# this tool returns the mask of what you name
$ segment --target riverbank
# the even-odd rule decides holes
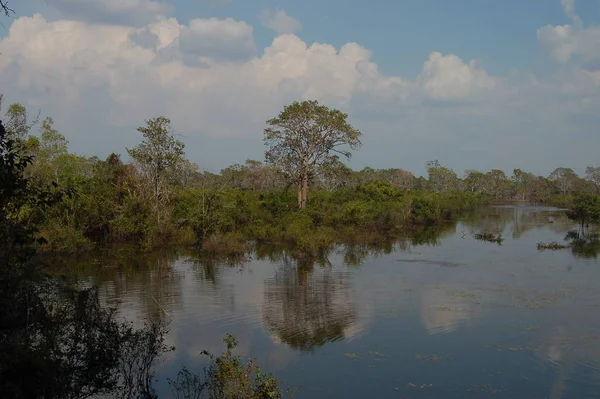
[[[143,201],[127,202],[114,219],[106,221],[104,233],[98,237],[89,234],[82,228],[66,225],[40,230],[40,235],[46,240],[42,247],[46,251],[61,253],[84,252],[116,242],[135,244],[146,250],[174,245],[196,246],[209,252],[240,252],[245,242],[252,241],[289,244],[301,249],[311,251],[348,237],[376,235],[383,238],[395,236],[456,219],[461,214],[487,203],[487,196],[467,192],[437,193],[421,190],[403,190],[383,182],[374,182],[362,186],[334,191],[316,190],[312,192],[306,209],[297,210],[295,193],[282,190],[275,190],[260,192],[240,190],[210,190],[198,188],[178,189],[160,218]]]

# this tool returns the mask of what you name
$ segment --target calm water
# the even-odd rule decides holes
[[[298,268],[294,257],[281,251],[259,250],[242,267],[203,261],[176,251],[149,255],[107,257],[79,261],[81,280],[100,285],[103,298],[109,302],[120,301],[122,314],[133,320],[158,319],[171,320],[168,341],[177,347],[160,365],[158,377],[173,377],[180,366],[201,367],[204,363],[199,353],[203,348],[217,353],[223,349],[222,338],[228,332],[237,336],[240,351],[254,357],[264,368],[277,374],[289,386],[302,386],[296,398],[600,398],[600,262],[593,256],[581,257],[569,250],[540,252],[535,248],[538,241],[560,241],[572,226],[559,210],[528,207],[496,207],[470,217],[437,233],[425,232],[412,239],[382,246],[338,246],[312,267]],[[501,234],[505,239],[502,245],[474,240],[473,234],[486,231]],[[556,223],[546,223],[550,215]],[[164,383],[158,389],[166,394]]]

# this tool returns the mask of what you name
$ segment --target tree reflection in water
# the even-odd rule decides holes
[[[263,320],[274,341],[285,343],[296,349],[308,351],[325,344],[329,342],[341,340],[357,333],[360,329],[357,322],[357,308],[348,274],[342,270],[338,270],[332,267],[299,267],[284,263],[282,267],[277,269],[273,278],[266,280],[265,285],[263,307]]]

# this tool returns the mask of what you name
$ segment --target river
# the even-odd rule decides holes
[[[120,302],[120,314],[138,323],[152,318],[170,321],[167,342],[177,347],[158,364],[158,381],[173,377],[184,364],[197,372],[205,362],[199,353],[203,348],[218,354],[225,347],[221,340],[227,332],[237,336],[240,352],[254,357],[265,370],[275,373],[288,386],[302,386],[295,398],[552,398],[599,398],[600,390],[600,263],[594,253],[576,254],[570,249],[555,251],[538,251],[537,242],[562,241],[566,232],[574,227],[559,209],[535,207],[491,207],[444,227],[441,231],[381,245],[337,245],[312,266],[304,260],[302,268],[288,252],[259,249],[242,262],[222,262],[200,259],[184,251],[172,250],[149,254],[118,253],[74,261],[80,281],[98,285],[104,302]],[[502,233],[503,244],[475,240],[474,234],[482,232]],[[161,397],[168,397],[167,383],[156,384]]]

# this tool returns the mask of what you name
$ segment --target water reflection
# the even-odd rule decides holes
[[[496,206],[492,207],[487,207],[473,213],[461,221],[468,229],[471,234],[482,232],[488,232],[496,235],[501,234],[517,239],[527,232],[536,229],[545,229],[559,233],[565,233],[571,228],[573,224],[566,216],[565,212],[558,208],[551,208],[532,206]]]
[[[595,389],[600,389],[598,381],[600,377],[600,337],[598,337],[598,325],[595,325],[596,329],[592,334],[585,334],[580,329],[567,326],[561,325],[549,328],[538,337],[540,343],[539,349],[536,353],[538,358],[548,367],[554,370],[555,376],[548,397],[554,399],[569,397],[569,385],[574,384],[595,385]]]
[[[421,320],[429,334],[445,333],[449,333],[455,330],[463,324],[468,327],[471,321],[479,312],[480,306],[474,304],[471,298],[465,298],[465,294],[461,295],[462,291],[457,291],[452,293],[435,286],[425,286],[419,289],[420,293],[420,310]]]
[[[277,269],[274,277],[265,281],[264,299],[262,307],[264,324],[275,342],[283,342],[296,349],[305,350],[312,350],[329,342],[341,340],[352,336],[360,332],[360,328],[357,324],[357,309],[348,274],[343,271],[334,269],[330,267],[311,269],[285,266]]]
[[[174,372],[184,364],[194,364],[201,349],[220,352],[225,332],[237,335],[241,351],[253,356],[270,371],[279,371],[287,382],[304,386],[297,398],[425,397],[461,398],[465,397],[530,398],[593,398],[600,390],[600,320],[597,316],[600,308],[600,268],[593,248],[586,259],[576,249],[539,252],[535,244],[540,241],[561,241],[572,225],[560,210],[525,207],[509,208],[495,207],[477,212],[461,221],[423,229],[394,239],[373,236],[342,243],[306,255],[284,246],[258,245],[245,258],[206,258],[186,249],[148,254],[129,252],[105,253],[74,261],[80,281],[99,285],[105,302],[122,301],[121,309],[128,318],[171,320],[170,340],[178,347],[171,360],[164,363],[165,373]],[[505,236],[502,247],[473,239],[473,234],[484,231]]]
[[[110,306],[118,305],[122,315],[133,322],[140,323],[145,320],[156,321],[164,320],[166,316],[181,309],[181,284],[182,276],[172,267],[180,255],[178,251],[171,250],[157,251],[150,253],[140,253],[135,248],[127,247],[103,250],[91,256],[80,257],[75,259],[53,259],[52,264],[58,269],[53,272],[60,274],[67,274],[71,277],[76,277],[80,283],[98,285],[103,302]]]

